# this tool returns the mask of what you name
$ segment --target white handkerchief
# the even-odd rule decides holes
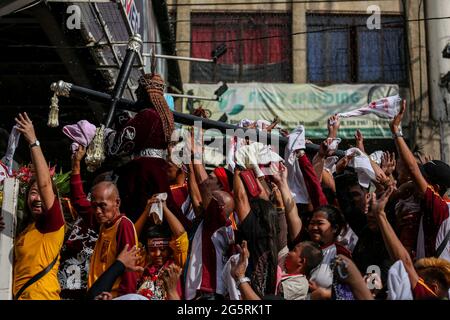
[[[151,216],[155,224],[161,224],[163,220],[163,206],[162,201],[166,201],[167,199],[167,193],[161,193],[157,194],[157,200],[158,198],[161,202],[153,203],[152,205],[149,212],[149,216]]]
[[[395,95],[377,100],[372,102],[368,105],[349,112],[339,114],[339,117],[345,118],[347,117],[362,116],[368,114],[374,114],[381,118],[388,119],[393,119],[399,111],[399,106],[401,101],[402,101],[399,95]]]
[[[340,142],[341,142],[341,139],[339,138],[334,138],[330,144],[329,145],[329,150],[332,151],[336,151]]]
[[[302,149],[305,149],[306,140],[305,139],[305,133],[304,126],[300,125],[300,126],[296,128],[289,134],[288,139],[289,137],[288,143],[286,147],[285,154],[285,160],[291,165],[293,165],[295,160],[296,160],[295,151]]]
[[[336,170],[336,164],[339,159],[337,156],[330,156],[332,157],[328,157],[325,159],[324,168],[326,170],[331,174],[333,174]]]
[[[21,133],[17,129],[17,125],[13,126],[13,127],[9,136],[8,143],[6,151],[4,158],[4,162],[8,170],[9,177],[10,176],[12,176],[13,159],[15,151],[18,145]]]
[[[380,150],[378,150],[369,155],[370,159],[376,163],[380,166],[382,161],[382,157],[384,152]]]
[[[365,154],[358,148],[351,148],[346,151],[346,156],[351,155],[349,154],[356,153],[355,157],[349,162],[349,167],[353,167],[358,176],[358,181],[361,186],[368,189],[371,180],[375,180],[375,173],[370,162],[369,157]]]
[[[305,131],[304,126],[299,126],[290,133],[288,143],[285,149],[285,153],[284,157],[286,162],[286,166],[288,171],[288,184],[292,194],[296,203],[309,203],[309,196],[301,169],[296,156],[295,151],[302,149],[305,149]]]
[[[398,260],[391,266],[388,272],[387,283],[388,291],[387,300],[413,300],[413,296],[411,288],[411,285],[408,274],[401,260]]]
[[[258,178],[266,175],[259,167],[259,165],[266,165],[272,162],[279,162],[283,160],[278,154],[272,151],[271,147],[258,142],[256,142],[249,145],[245,145],[238,149],[235,154],[236,162],[239,166],[249,169],[253,169]]]

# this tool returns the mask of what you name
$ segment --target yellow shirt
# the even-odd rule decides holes
[[[182,233],[178,238],[174,239],[169,242],[169,245],[173,251],[173,258],[175,263],[182,268],[183,268],[187,258],[189,243],[187,232]]]
[[[132,222],[126,217],[122,215],[112,226],[106,228],[102,225],[100,229],[99,236],[95,246],[94,251],[91,257],[88,278],[88,288],[90,288],[101,275],[104,272],[114,263],[119,253],[117,249],[117,231],[122,219],[127,219],[133,227],[136,245],[138,242],[137,235]],[[112,297],[117,297],[119,287],[121,280],[120,276],[114,283],[111,291]]]
[[[64,239],[64,225],[56,231],[47,233],[41,233],[36,227],[35,222],[33,222],[18,236],[14,249],[15,258],[14,267],[13,292],[14,296],[26,282],[49,265],[60,252]],[[19,298],[21,300],[60,300],[59,294],[61,290],[57,276],[59,265],[59,256],[57,261],[49,272],[26,289]]]

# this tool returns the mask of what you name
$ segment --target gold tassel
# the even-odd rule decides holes
[[[96,132],[94,137],[91,143],[90,143],[86,152],[86,157],[85,161],[87,165],[87,171],[93,172],[97,170],[101,165],[105,159],[104,150],[104,129],[106,128],[102,124],[100,128],[96,128]]]
[[[49,113],[47,126],[52,127],[54,128],[59,126],[58,115],[58,111],[59,111],[57,94],[55,92],[52,98],[51,97],[51,102],[50,109]]]

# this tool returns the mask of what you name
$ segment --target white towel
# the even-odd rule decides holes
[[[369,158],[380,166],[382,161],[382,157],[384,153],[383,151],[379,150],[370,154]]]
[[[162,201],[166,201],[167,199],[167,193],[161,193],[157,194],[157,199],[161,200],[160,201],[152,204],[150,209],[149,212],[149,216],[151,216],[155,224],[161,224],[163,220],[163,206]]]
[[[245,139],[234,136],[232,136],[227,146],[226,161],[229,170],[233,172],[235,168],[236,162],[236,152],[242,148],[242,147],[248,145]],[[239,122],[238,127],[247,128],[252,125],[256,123],[256,129],[260,130],[264,130],[272,124],[268,120],[258,120],[256,121],[248,119],[244,119]],[[253,144],[255,142],[250,141],[250,144]],[[280,128],[278,125],[274,128]]]
[[[336,164],[339,159],[337,156],[330,156],[332,157],[328,157],[325,159],[324,168],[326,170],[331,174],[334,174],[336,170]]]
[[[287,170],[288,170],[288,184],[294,199],[295,203],[301,203],[305,204],[309,203],[309,196],[301,169],[298,162],[295,152],[300,149],[305,149],[305,131],[303,126],[299,126],[290,133],[288,137],[288,144],[286,145],[284,158],[285,158]]]
[[[355,157],[349,162],[349,167],[353,167],[358,176],[358,181],[361,186],[368,189],[371,180],[375,180],[376,177],[368,156],[361,151],[360,149],[356,148],[351,148],[346,151],[346,156],[355,153]]]
[[[285,158],[286,162],[292,165],[295,161],[296,160],[295,151],[307,148],[305,147],[306,143],[304,126],[300,125],[300,126],[296,128],[289,134],[288,139],[288,143],[285,149]]]
[[[202,244],[203,224],[203,220],[198,226],[191,243],[190,244],[191,249],[190,251],[188,263],[185,278],[185,300],[192,300],[196,295],[198,289],[200,289],[202,281],[202,267],[203,263],[202,258]]]
[[[381,118],[389,119],[393,119],[399,111],[400,102],[402,101],[399,95],[394,95],[396,96],[392,96],[384,98],[371,102],[368,106],[362,107],[352,111],[338,114],[342,118],[367,115],[368,114],[374,114]]]
[[[211,237],[213,243],[215,248],[216,258],[216,293],[223,295],[226,290],[224,285],[224,281],[222,281],[222,274],[224,267],[228,260],[226,253],[230,245],[234,244],[235,240],[234,232],[231,225],[229,226],[223,226],[215,231]]]
[[[225,265],[222,272],[222,279],[224,287],[223,286],[224,292],[224,296],[227,292],[230,300],[241,300],[241,294],[239,289],[237,288],[236,283],[234,279],[231,275],[231,263],[232,261],[237,263],[239,261],[240,255],[241,254],[236,254],[232,256],[231,256]],[[247,258],[246,264],[248,267],[248,260]]]
[[[17,129],[17,125],[13,126],[13,127],[9,136],[7,149],[4,158],[4,162],[8,170],[8,175],[12,177],[12,173],[13,159],[15,151],[18,145],[21,133]]]
[[[8,173],[8,169],[0,160],[0,183],[5,179],[10,176]]]
[[[411,285],[408,275],[404,266],[401,260],[397,260],[390,268],[388,272],[387,285],[388,288],[387,297],[388,300],[413,300]]]
[[[341,139],[339,138],[333,138],[331,142],[328,147],[329,149],[329,151],[336,151],[340,142],[341,142]]]
[[[264,169],[264,173],[260,168],[259,165],[266,165],[272,162],[279,162],[283,160],[278,154],[272,151],[271,147],[258,142],[256,142],[251,144],[243,146],[236,151],[235,156],[235,160],[238,165],[245,168],[254,170],[257,177],[261,177],[271,173]]]

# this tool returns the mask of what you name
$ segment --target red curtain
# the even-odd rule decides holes
[[[280,64],[280,72],[284,72],[286,63],[290,64],[292,52],[291,45],[290,15],[286,14],[262,13],[244,13],[240,14],[220,13],[193,13],[191,17],[191,56],[201,58],[210,58],[212,50],[222,43],[226,43],[228,52],[218,60],[217,65],[227,66],[228,70],[239,70],[239,64],[246,70],[262,70],[254,74],[255,81],[262,80],[266,78],[270,79],[270,75],[265,75],[263,71],[268,64],[273,65]],[[202,69],[206,70],[206,66],[195,66]]]

